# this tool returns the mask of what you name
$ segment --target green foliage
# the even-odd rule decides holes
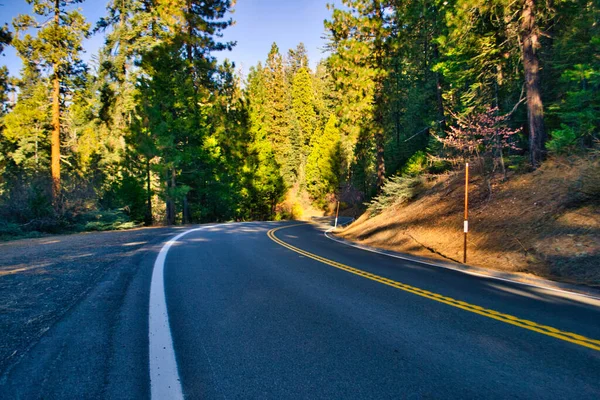
[[[512,155],[507,158],[507,168],[518,173],[525,173],[531,171],[531,166],[528,162],[527,156],[519,155]]]
[[[306,167],[306,187],[308,192],[318,205],[323,206],[323,202],[327,194],[335,192],[339,184],[340,169],[341,165],[340,148],[340,134],[335,116],[331,115],[322,133],[318,129],[315,133],[311,141],[311,148]]]
[[[298,70],[294,76],[293,81],[291,94],[292,98],[292,109],[296,118],[298,119],[299,126],[298,137],[298,142],[301,146],[300,150],[304,153],[309,144],[313,132],[315,131],[317,119],[314,103],[314,91],[312,85],[312,80],[307,69],[303,67]]]
[[[410,158],[405,165],[402,170],[402,174],[407,175],[413,176],[417,176],[423,174],[427,169],[428,165],[428,161],[426,153],[422,151],[419,151],[414,154]]]
[[[66,11],[67,6],[80,3],[84,0],[60,0],[59,8],[55,11],[55,0],[35,0],[32,11],[41,18],[43,22],[38,22],[33,15],[20,15],[14,19],[13,23],[16,33],[13,44],[22,58],[27,67],[38,68],[51,68],[54,74],[62,76],[74,72],[74,67],[81,61],[79,53],[83,50],[82,45],[83,39],[89,36],[90,25],[86,21],[82,14],[77,10]],[[47,18],[57,18],[59,23],[43,23]],[[33,36],[29,33],[29,29],[39,29],[37,36]],[[58,15],[54,14],[58,10]]]
[[[287,85],[282,56],[276,43],[273,43],[270,51],[268,55],[265,67],[263,71],[264,75],[265,94],[264,103],[264,125],[267,136],[271,143],[276,162],[281,166],[282,174],[287,185],[291,186],[298,176],[294,172],[293,164],[290,159],[291,145],[291,140],[289,132],[289,127],[290,123],[289,118],[287,97]]]
[[[18,237],[21,237],[26,233],[22,230],[20,225],[10,222],[0,221],[0,241],[3,240],[10,239]]]
[[[294,77],[301,68],[309,69],[309,65],[307,51],[304,44],[302,42],[297,45],[296,49],[290,49],[288,52],[286,71],[288,78],[290,82],[294,80]]]
[[[5,25],[5,26],[0,27],[0,55],[3,53],[5,45],[9,45],[12,41],[12,35],[8,28],[9,27]]]
[[[380,128],[381,121],[375,121],[374,114],[375,96],[378,95],[379,86],[387,71],[382,64],[382,40],[381,36],[385,34],[384,19],[378,17],[374,11],[376,5],[368,1],[344,1],[345,9],[333,9],[331,20],[325,21],[325,28],[329,31],[332,54],[328,61],[336,87],[341,93],[337,107],[342,133],[342,150],[345,157],[344,163],[347,169],[353,163],[354,148],[362,138],[373,135],[375,129]],[[371,40],[372,32],[378,35],[377,40]],[[365,153],[360,156],[372,156],[372,153]],[[361,163],[368,163],[368,160],[360,160]]]
[[[546,148],[551,152],[555,154],[564,154],[570,152],[577,143],[579,137],[573,128],[567,125],[563,124],[562,129],[553,131],[551,140],[546,143]]]
[[[105,45],[94,60],[95,68],[89,69],[81,61],[82,44],[90,26],[73,6],[82,0],[60,0],[57,24],[53,0],[34,0],[32,14],[14,18],[14,35],[5,27],[0,29],[0,53],[11,41],[24,63],[19,79],[9,79],[6,68],[0,68],[0,210],[3,220],[0,235],[71,229],[113,229],[144,221],[173,223],[298,217],[299,209],[293,196],[308,196],[320,207],[343,189],[357,202],[381,192],[371,205],[371,212],[412,199],[422,187],[419,176],[447,171],[453,147],[446,144],[456,138],[454,127],[469,115],[482,115],[489,103],[505,118],[501,127],[490,123],[485,137],[478,133],[460,145],[462,155],[485,154],[484,168],[507,168],[527,172],[524,152],[515,146],[503,146],[501,134],[523,130],[519,136],[523,145],[529,135],[526,95],[522,46],[528,30],[523,25],[523,3],[502,0],[402,1],[344,0],[325,23],[329,56],[311,72],[303,43],[282,54],[274,42],[264,62],[252,67],[244,85],[229,60],[218,65],[213,52],[232,48],[234,43],[221,41],[223,32],[233,23],[227,16],[234,2],[229,0],[109,0],[106,16],[97,23],[96,32],[104,32]],[[545,147],[552,153],[585,152],[600,135],[600,38],[597,3],[583,0],[570,0],[551,3],[536,3],[534,34],[545,126],[550,135]],[[51,117],[50,94],[56,80],[60,83],[60,133],[63,197],[53,208],[49,196]],[[280,211],[287,191],[292,210]],[[585,186],[594,188],[593,170]],[[385,175],[394,176],[382,187]]]
[[[561,21],[561,29],[556,30],[556,36],[553,40],[553,49],[548,76],[552,83],[548,88],[552,100],[548,108],[548,121],[550,125],[551,139],[547,149],[554,152],[565,152],[576,145],[589,147],[600,134],[600,113],[600,60],[598,56],[600,50],[600,27],[597,23],[600,9],[596,3],[577,0],[557,3],[556,15]]]
[[[144,186],[144,182],[133,176],[125,175],[122,179],[112,182],[112,187],[106,189],[104,196],[100,201],[100,205],[106,209],[119,209],[128,216],[129,219],[135,222],[141,222],[145,220],[146,216],[147,207],[145,199],[146,194]]]
[[[116,210],[96,211],[79,216],[77,220],[77,224],[75,229],[86,231],[102,231],[113,230],[130,229],[140,225],[138,225],[130,220],[125,210],[120,209]]]
[[[377,215],[386,209],[406,203],[418,196],[424,189],[422,176],[407,176],[397,175],[387,180],[383,186],[380,194],[374,198],[368,205],[368,210],[371,216]]]
[[[264,71],[260,64],[251,70],[248,81],[249,118],[251,139],[248,158],[245,167],[247,186],[244,191],[249,217],[257,219],[269,219],[274,218],[275,206],[283,198],[285,191],[285,184],[272,146],[272,142],[269,138],[270,133],[266,108],[269,103]]]
[[[36,72],[25,68],[23,77],[19,83],[19,100],[9,114],[4,117],[4,128],[2,132],[6,149],[5,155],[14,162],[15,167],[26,175],[31,176],[38,172],[47,170],[49,155],[49,147],[48,134],[50,123],[49,84]]]
[[[333,103],[331,99],[331,78],[326,66],[321,65],[313,75],[306,65],[308,61],[302,45],[289,53],[287,65],[283,65],[277,44],[273,44],[264,68],[261,63],[251,69],[248,79],[247,90],[249,113],[249,128],[252,135],[251,157],[247,166],[252,175],[253,189],[247,192],[252,195],[248,198],[253,210],[262,208],[256,206],[256,199],[262,197],[270,207],[269,215],[273,215],[276,203],[283,199],[286,189],[297,187],[297,193],[304,193],[305,189],[317,203],[322,202],[326,195],[335,192],[338,186],[340,157],[339,145],[340,135],[332,113]],[[323,135],[323,127],[326,123],[325,133]],[[280,217],[294,217],[281,214]],[[266,207],[261,213],[266,214]]]

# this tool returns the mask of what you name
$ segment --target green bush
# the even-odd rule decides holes
[[[139,180],[132,176],[126,175],[119,181],[115,181],[105,192],[100,202],[101,207],[107,209],[121,209],[128,215],[131,220],[138,222],[144,221],[147,211],[147,193],[144,187],[144,182]]]
[[[100,231],[126,229],[133,228],[137,226],[135,222],[130,220],[129,216],[122,209],[116,210],[94,211],[80,215],[77,219],[77,226],[76,230],[83,231]]]
[[[13,223],[0,221],[0,239],[3,238],[15,237],[23,235],[24,233],[21,228],[20,225]]]
[[[402,174],[405,175],[417,176],[423,173],[427,170],[428,164],[427,156],[425,152],[421,151],[417,151],[416,153],[412,155],[405,165],[402,170]]]
[[[405,203],[413,199],[424,190],[423,179],[420,175],[416,177],[399,175],[391,178],[387,180],[382,189],[382,193],[373,199],[367,206],[371,215],[376,215],[380,213],[385,209],[393,206]]]
[[[553,131],[550,140],[546,144],[546,149],[550,152],[556,154],[563,154],[567,153],[572,150],[579,140],[580,139],[576,132],[570,127],[566,125],[562,124],[561,127],[563,129]]]
[[[525,173],[531,171],[531,165],[528,158],[526,156],[518,155],[509,155],[506,159],[507,168],[518,173]]]

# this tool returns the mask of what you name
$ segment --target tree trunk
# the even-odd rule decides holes
[[[147,158],[146,163],[147,185],[147,209],[145,219],[145,225],[149,226],[153,224],[152,207],[152,201],[151,182],[150,159],[151,158]]]
[[[384,155],[385,147],[384,120],[383,111],[384,102],[382,92],[382,84],[378,84],[376,88],[374,116],[374,136],[376,148],[376,162],[377,178],[376,183],[377,193],[380,193],[385,180],[385,159]]]
[[[376,79],[375,86],[375,99],[374,122],[375,128],[374,136],[376,148],[376,160],[377,178],[376,185],[378,195],[381,191],[385,180],[385,164],[384,151],[385,147],[384,120],[383,110],[385,98],[384,97],[384,78],[380,76]],[[385,60],[385,49],[384,38],[381,31],[377,31],[374,42],[375,62],[376,67],[382,69],[387,68],[384,64]],[[384,13],[383,4],[376,2],[376,15],[379,20],[384,20]]]
[[[525,0],[521,18],[521,38],[522,54],[525,77],[525,83],[527,98],[530,160],[533,167],[537,168],[545,155],[544,145],[546,137],[544,126],[543,113],[543,105],[541,95],[540,73],[539,58],[536,52],[540,47],[538,27],[535,20],[535,0]]]
[[[168,194],[166,208],[166,220],[167,225],[175,225],[175,204],[174,193],[176,186],[175,175],[175,171],[174,167],[171,171],[171,175],[170,180],[167,174],[167,182]]]
[[[385,140],[383,131],[380,125],[378,125],[377,130],[375,134],[376,150],[376,156],[377,178],[377,192],[380,193],[382,188],[385,181],[385,169],[384,148],[384,144]]]
[[[53,80],[52,103],[52,124],[51,147],[51,166],[52,188],[52,196],[54,207],[58,208],[61,185],[60,158],[60,91],[59,66],[55,63],[53,66]],[[59,0],[55,0],[54,11],[54,23],[57,27],[59,24],[60,7]]]
[[[183,198],[182,221],[183,224],[189,224],[190,221],[189,210],[188,195],[187,192]]]

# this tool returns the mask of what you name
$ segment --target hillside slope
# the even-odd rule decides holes
[[[481,180],[476,177],[471,180],[469,251],[467,264],[510,272],[528,273],[560,281],[600,286],[600,159],[572,157],[547,161],[542,167],[532,173],[512,174],[505,182],[494,181],[491,197],[482,187]],[[369,216],[367,212],[351,225],[338,233],[341,237],[368,245],[402,252],[454,260],[462,260],[463,244],[463,227],[464,177],[459,173],[438,179],[427,191],[408,204],[392,207],[376,216]]]

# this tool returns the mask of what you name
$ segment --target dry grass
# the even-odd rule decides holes
[[[535,172],[510,176],[506,182],[494,181],[492,194],[490,198],[477,177],[471,182],[469,252],[469,264],[505,271],[529,273],[561,281],[600,286],[600,204],[597,197],[589,197],[590,173],[593,179],[600,176],[598,161],[591,158],[551,159]],[[392,209],[372,218],[365,215],[341,233],[343,237],[369,245],[404,252],[462,261],[464,178],[459,174],[441,178],[425,193],[409,204]]]

